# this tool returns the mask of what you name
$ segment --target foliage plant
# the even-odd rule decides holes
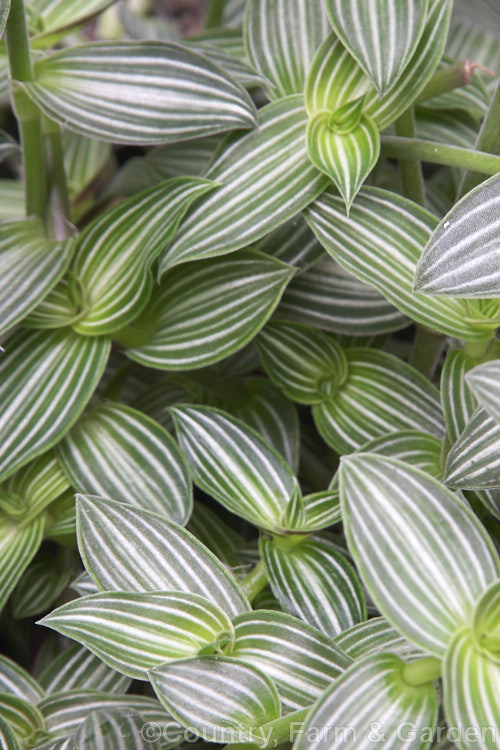
[[[344,748],[406,750],[495,750],[500,744],[500,348],[500,162],[500,11],[495,0],[211,0],[203,33],[182,40],[156,3],[100,0],[0,0],[1,197],[0,202],[0,394],[0,628],[6,651],[0,658],[0,747],[4,750],[153,750],[216,743],[243,750]]]

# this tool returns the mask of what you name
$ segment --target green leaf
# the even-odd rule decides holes
[[[16,522],[0,510],[0,610],[4,605],[21,576],[35,555],[42,541],[44,522],[40,515],[28,523],[20,523]]]
[[[128,357],[146,366],[160,369],[187,370],[204,367],[227,357],[240,349],[254,337],[274,310],[294,270],[277,260],[251,250],[241,250],[237,255],[186,264],[168,271],[163,277],[162,287],[153,295],[146,313],[154,332],[146,344],[127,350]]]
[[[335,488],[324,491],[313,493],[303,497],[303,502],[305,514],[305,519],[301,531],[314,531],[323,529],[335,524],[341,520],[341,515],[338,490]]]
[[[78,729],[74,738],[75,748],[108,748],[112,750],[142,750],[146,747],[150,750],[160,750],[160,740],[147,737],[147,731],[150,725],[146,723],[143,715],[132,709],[118,706],[104,710],[100,709],[93,712]],[[155,730],[159,731],[157,725],[153,725]]]
[[[383,617],[377,617],[355,625],[335,637],[334,642],[351,658],[357,661],[363,658],[384,652],[388,652],[396,655],[404,661],[412,661],[425,655],[421,650],[417,648],[403,636]]]
[[[194,502],[194,511],[187,526],[188,530],[229,568],[237,568],[241,563],[239,555],[240,549],[245,546],[245,539],[219,516],[216,512],[199,502]]]
[[[279,697],[276,688],[268,676],[254,667],[239,660],[212,656],[206,656],[155,667],[150,672],[150,680],[160,701],[176,719],[206,740],[218,742],[238,743],[249,739],[255,729],[278,718],[280,714]]]
[[[255,124],[255,108],[248,94],[220,69],[203,56],[179,45],[157,42],[105,42],[69,47],[45,57],[35,63],[35,82],[23,84],[28,94],[47,116],[84,136],[115,142],[142,144],[165,143],[240,128],[252,128]]]
[[[338,197],[332,189],[328,189],[305,211],[306,219],[319,240],[325,248],[341,266],[361,280],[373,286],[401,311],[413,319],[431,328],[451,336],[473,341],[490,340],[492,327],[479,319],[475,322],[466,300],[443,299],[413,292],[414,273],[422,252],[437,223],[437,218],[416,204],[389,191],[369,187],[361,190],[347,217],[342,199]]]
[[[32,676],[16,663],[4,655],[0,654],[0,693],[10,693],[36,705],[44,697],[44,691],[41,685],[36,682]]]
[[[45,533],[45,537],[62,544],[74,544],[76,533],[76,521],[75,498],[73,491],[69,490],[58,498],[50,505],[45,514],[46,520]]]
[[[303,93],[308,72],[316,51],[327,35],[330,29],[325,4],[319,0],[276,0],[271,3],[264,0],[250,0],[247,4],[245,24],[245,42],[248,56],[253,64],[268,81],[266,88],[270,98],[280,98],[293,94]],[[297,23],[300,23],[300,35],[297,31]]]
[[[485,298],[498,297],[500,293],[500,273],[497,268],[500,255],[499,233],[500,223],[498,216],[500,205],[500,175],[495,175],[472,190],[453,207],[436,228],[425,250],[416,272],[416,289],[427,294],[454,296],[466,298]]]
[[[449,646],[444,660],[443,671],[443,681],[444,705],[447,722],[450,726],[460,729],[460,747],[464,750],[495,750],[498,746],[498,734],[500,730],[500,723],[498,711],[498,693],[500,689],[500,665],[486,656],[476,649],[471,633],[468,629],[462,629],[455,636]]]
[[[48,451],[28,464],[10,476],[6,484],[7,491],[16,495],[23,500],[17,516],[23,520],[28,520],[35,517],[65,491],[69,487],[69,483],[53,451]],[[3,492],[0,489],[0,504]]]
[[[113,0],[33,0],[28,7],[28,21],[30,29],[35,32],[36,37],[45,36],[63,30],[69,30],[77,26],[87,24],[107,7],[112,4]]]
[[[316,750],[324,745],[326,731],[330,746],[348,746],[354,750],[360,750],[370,745],[377,750],[388,748],[392,750],[428,750],[438,715],[438,701],[436,691],[432,683],[417,686],[409,685],[404,681],[404,662],[394,654],[376,654],[354,664],[330,687],[308,715],[302,731],[295,745],[297,750]]]
[[[380,141],[378,129],[372,119],[362,115],[357,125],[346,133],[338,128],[334,119],[337,113],[319,113],[310,119],[307,132],[307,145],[309,157],[314,165],[332,179],[345,201],[347,212],[349,212],[352,202],[366,178],[378,161],[380,150]]]
[[[160,267],[161,275],[169,267],[181,262],[225,254],[251,244],[293,217],[319,195],[327,185],[327,178],[316,170],[311,164],[306,152],[306,130],[307,120],[302,97],[293,96],[271,104],[259,110],[259,126],[255,131],[230,140],[223,151],[217,154],[213,163],[203,176],[220,184],[210,195],[203,198],[190,212],[173,241],[162,256]]]
[[[433,435],[415,430],[400,430],[374,439],[361,446],[360,452],[367,453],[374,453],[394,458],[414,466],[436,478],[441,480],[443,475],[443,461],[442,457],[443,445],[440,439]]]
[[[152,291],[153,281],[150,269],[152,263],[171,237],[191,203],[215,186],[209,181],[186,177],[167,181],[124,201],[100,216],[84,230],[79,239],[72,270],[82,288],[85,302],[84,309],[79,319],[74,325],[75,331],[87,335],[103,335],[124,326],[136,317],[146,305]]]
[[[80,553],[87,569],[101,590],[131,592],[162,591],[175,591],[203,596],[216,604],[231,617],[247,610],[249,605],[233,577],[207,548],[182,527],[154,514],[100,498],[80,496],[78,500],[78,537]]]
[[[461,350],[456,349],[449,352],[444,364],[441,377],[441,398],[448,435],[452,443],[455,443],[470,421],[476,407],[476,402],[473,395],[466,384],[465,375],[475,364],[474,360]]]
[[[33,217],[19,221],[7,221],[0,223],[0,333],[6,331],[28,314],[57,283],[69,265],[74,248],[74,240],[71,238],[63,242],[56,242],[47,238],[41,221]]]
[[[63,552],[58,556],[40,553],[24,572],[17,584],[11,599],[12,615],[17,619],[32,617],[45,612],[50,609],[56,599],[64,590],[70,582],[75,573],[75,560]]]
[[[260,527],[271,530],[278,530],[286,526],[285,514],[292,497],[300,492],[291,470],[279,454],[255,432],[238,420],[221,411],[205,407],[182,406],[172,408],[178,439],[191,470],[195,483],[202,489],[231,511]]]
[[[4,478],[56,443],[73,424],[86,406],[102,374],[109,354],[110,344],[106,338],[86,338],[65,329],[52,332],[38,331],[18,331],[9,339],[0,366],[0,400],[2,407],[0,418],[0,431],[5,430],[6,437],[0,448],[0,477]]]
[[[287,614],[262,610],[241,615],[234,619],[235,641],[230,655],[256,667],[272,679],[278,690],[283,708],[287,712],[300,709],[314,702],[324,691],[350,664],[351,660],[324,635],[310,626]]]
[[[79,492],[109,497],[139,508],[157,513],[182,525],[188,520],[192,509],[192,496],[190,479],[181,454],[174,440],[160,425],[134,409],[118,403],[105,402],[88,411],[57,446],[58,456],[74,487]]]
[[[264,82],[263,78],[248,61],[244,50],[243,41],[241,33],[235,32],[222,28],[207,29],[202,33],[183,41],[185,45],[199,52],[221,68],[238,83],[245,88],[254,89],[262,86]]]
[[[259,335],[256,342],[263,365],[270,378],[281,388],[288,397],[300,403],[311,404],[321,403],[338,388],[347,376],[347,364],[344,352],[333,338],[320,331],[298,324],[271,321]]]
[[[367,6],[359,0],[353,3],[349,0],[328,0],[327,5],[331,23],[338,37],[370,78],[380,97],[384,96],[395,84],[414,52],[424,28],[428,4],[427,0],[407,0],[403,3],[399,0],[380,0]]]
[[[496,581],[483,594],[476,605],[472,625],[472,631],[476,646],[480,650],[493,661],[500,663],[500,582]]]
[[[382,614],[410,640],[431,654],[442,655],[453,635],[470,621],[475,601],[482,592],[499,575],[499,561],[489,537],[465,502],[424,472],[394,459],[370,454],[360,454],[343,458],[341,468],[341,498],[346,535],[349,547],[361,576],[373,600]]]
[[[78,644],[74,644],[60,653],[44,670],[39,677],[39,683],[47,695],[74,690],[99,690],[109,693],[125,693],[130,684],[130,679],[109,668],[103,661],[85,648]]]
[[[86,187],[97,177],[108,161],[111,155],[111,147],[110,143],[84,137],[68,131],[64,134],[62,139],[64,154],[64,163],[68,188],[71,195],[79,196]]]
[[[347,377],[340,387],[323,403],[313,407],[313,415],[318,430],[327,443],[339,454],[349,453],[359,448],[369,440],[399,430],[416,430],[443,437],[444,427],[438,391],[420,372],[393,355],[376,349],[352,348],[345,352],[347,364]]]
[[[0,0],[0,37],[2,36],[8,16],[9,15],[11,0]]]
[[[45,724],[43,716],[38,708],[29,702],[21,698],[10,693],[0,693],[0,717],[5,719],[22,745],[23,746],[31,744],[31,738],[45,731]]]
[[[255,244],[255,249],[273,256],[288,264],[300,269],[309,267],[313,263],[324,255],[323,249],[309,228],[302,214],[298,214],[291,219],[286,221]]]
[[[465,380],[470,389],[489,415],[498,422],[500,422],[500,360],[493,360],[474,367],[474,369],[466,374]]]
[[[450,488],[471,489],[500,488],[500,424],[494,419],[482,408],[478,408],[472,417],[470,422],[451,449],[447,458],[444,481]]]
[[[366,618],[365,602],[359,581],[353,568],[344,557],[337,552],[321,537],[307,537],[290,548],[276,540],[262,539],[260,543],[261,555],[272,590],[284,609],[316,628],[326,635],[332,637]]]
[[[0,716],[0,747],[4,750],[22,750],[16,736],[8,723]]]
[[[79,642],[112,668],[134,679],[147,680],[147,671],[154,666],[196,655],[207,650],[217,651],[233,640],[234,630],[227,615],[204,597],[183,593],[137,593],[107,592],[84,597],[68,602],[44,617],[39,623]]]

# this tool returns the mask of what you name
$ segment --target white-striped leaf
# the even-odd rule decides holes
[[[260,545],[261,555],[272,590],[284,609],[328,636],[332,637],[356,623],[366,619],[366,608],[360,584],[356,574],[349,562],[320,537],[307,538],[288,549],[276,541],[262,539]]]
[[[101,590],[138,592],[155,591],[176,591],[203,596],[216,604],[231,617],[247,610],[249,605],[233,577],[207,548],[182,527],[154,514],[100,498],[80,496],[78,502],[78,536],[80,553],[87,569]]]
[[[500,488],[500,424],[487,413],[481,406],[474,414],[470,422],[451,449],[447,458],[444,481],[452,488],[469,489],[477,489]]]
[[[58,655],[44,670],[39,677],[39,683],[47,696],[60,692],[77,689],[84,690],[99,690],[110,693],[125,693],[131,683],[130,679],[104,664],[102,660],[85,648],[76,643]]]
[[[306,706],[315,701],[352,661],[323,634],[299,620],[287,614],[278,612],[260,610],[242,615],[234,619],[235,641],[230,655],[256,667],[270,677],[276,686],[285,712],[297,710]]]
[[[369,77],[376,89],[380,97],[384,96],[395,84],[415,50],[424,28],[428,4],[426,0],[380,0],[366,4],[360,1],[344,0],[328,0],[327,5],[331,22],[338,36]]]
[[[288,397],[300,403],[311,404],[323,403],[340,386],[347,376],[347,364],[344,352],[333,338],[322,332],[297,323],[273,322],[265,327],[258,337],[256,342],[263,365],[270,378],[282,389]]]
[[[303,272],[296,275],[288,285],[276,312],[275,318],[302,323],[331,332],[356,336],[377,334],[391,332],[408,325],[408,319],[375,289],[348,272],[328,255],[323,252],[321,258]]]
[[[492,327],[484,326],[485,321],[471,319],[471,312],[465,300],[443,299],[413,292],[414,273],[422,252],[437,224],[437,218],[416,204],[389,191],[369,187],[361,190],[347,217],[343,201],[332,189],[328,190],[305,211],[306,218],[319,240],[338,263],[358,278],[376,288],[396,307],[411,318],[445,334],[471,341],[490,340]]]
[[[500,719],[498,711],[498,696],[500,689],[500,664],[490,659],[476,648],[469,629],[462,629],[452,641],[445,656],[443,668],[443,680],[444,706],[447,721],[451,728],[456,728],[462,750],[497,750],[500,730]]]
[[[0,0],[0,37],[2,36],[7,19],[9,13],[11,0]]]
[[[133,709],[120,707],[115,707],[104,710],[100,709],[91,713],[77,731],[74,737],[75,748],[106,748],[106,750],[145,750],[160,750],[161,726],[159,736],[154,737],[155,731],[159,732],[155,724],[151,739],[147,734],[150,724],[146,723],[143,715]]]
[[[37,556],[24,572],[14,590],[10,602],[13,616],[17,619],[32,617],[48,611],[53,605],[55,601],[68,585],[76,572],[76,561],[69,550],[61,549],[59,556],[43,553]]]
[[[151,264],[171,237],[191,203],[215,186],[212,182],[195,178],[184,177],[168,181],[126,200],[100,216],[84,231],[79,239],[72,270],[83,290],[85,305],[82,315],[74,325],[75,330],[86,335],[103,335],[124,326],[136,317],[146,305],[153,287],[153,280],[150,271]]]
[[[62,738],[49,740],[41,745],[37,745],[37,750],[77,750],[74,738],[71,736]]]
[[[228,253],[251,244],[293,217],[319,195],[328,183],[327,177],[315,169],[307,156],[306,143],[307,116],[304,110],[302,97],[292,96],[269,105],[259,110],[259,128],[253,132],[230,141],[203,176],[222,185],[205,197],[191,210],[175,238],[162,257],[160,268],[161,273],[174,264]]]
[[[37,36],[46,36],[62,30],[68,30],[76,26],[89,23],[92,19],[112,3],[112,0],[35,0],[27,6],[29,28]]]
[[[74,248],[74,239],[69,239],[63,242],[56,242],[47,238],[41,221],[32,218],[21,221],[7,221],[0,223],[0,333],[6,331],[30,312],[57,283],[69,265]]]
[[[451,442],[455,443],[470,421],[477,405],[474,397],[467,385],[465,378],[466,373],[474,366],[474,360],[461,350],[456,349],[449,352],[444,364],[441,377],[441,399],[448,435]]]
[[[4,161],[7,158],[14,157],[19,160],[20,150],[20,144],[10,135],[0,128],[0,163]],[[0,12],[0,27],[1,25],[1,10]]]
[[[307,268],[324,255],[323,248],[309,228],[301,213],[282,224],[276,229],[268,234],[255,244],[255,249],[271,255],[288,264],[298,268]]]
[[[5,436],[0,447],[0,476],[4,478],[56,443],[76,420],[85,407],[99,381],[108,357],[110,342],[105,338],[89,338],[80,336],[68,329],[53,331],[19,331],[8,340],[0,367],[0,400],[2,407],[0,418],[0,430]]]
[[[45,725],[44,718],[39,709],[31,703],[21,698],[10,693],[0,694],[0,717],[6,720],[23,747],[27,745],[31,744],[30,739],[40,733],[45,733]]]
[[[377,162],[380,151],[380,141],[378,129],[371,118],[361,115],[357,124],[346,132],[342,121],[342,126],[337,125],[336,118],[341,118],[341,110],[333,113],[319,113],[310,119],[307,132],[308,155],[314,165],[332,179],[342,196],[348,213],[354,199],[362,184]]]
[[[443,462],[442,457],[443,445],[440,439],[431,434],[413,430],[402,430],[393,432],[370,441],[361,447],[360,452],[374,453],[391,457],[412,465],[438,479],[442,479],[443,473]]]
[[[76,521],[75,496],[72,490],[68,490],[51,503],[45,514],[45,538],[64,544],[69,544],[73,545],[76,535]]]
[[[210,408],[183,406],[170,409],[173,415],[179,442],[189,464],[195,483],[228,509],[264,529],[275,530],[286,528],[286,513],[294,496],[300,497],[300,491],[290,468],[276,451],[253,430],[224,412]]]
[[[335,637],[334,642],[351,658],[357,661],[363,658],[383,652],[394,654],[405,661],[412,661],[426,655],[403,636],[383,617],[377,617],[355,625]]]
[[[14,732],[8,723],[0,716],[0,747],[4,750],[22,750],[21,745],[18,740]]]
[[[349,547],[368,591],[381,612],[400,632],[426,651],[439,656],[443,654],[453,634],[470,621],[475,601],[488,585],[498,578],[500,568],[498,557],[487,534],[463,500],[456,496],[439,482],[422,471],[394,459],[370,454],[359,454],[343,459],[341,467],[341,498],[345,528]]]
[[[417,686],[408,685],[404,680],[402,672],[405,663],[395,654],[375,654],[353,665],[330,687],[308,715],[300,736],[295,745],[296,750],[318,750],[325,747],[325,734],[328,738],[326,747],[333,748],[349,747],[353,750],[361,750],[369,746],[377,750],[427,750],[438,718],[438,700],[435,688],[431,682]]]
[[[191,36],[183,42],[186,46],[198,51],[224,70],[237,82],[245,88],[253,89],[263,86],[264,78],[255,68],[248,59],[245,50],[241,32],[222,28],[210,28],[195,36]]]
[[[216,513],[211,509],[199,502],[195,502],[193,515],[191,517],[187,528],[194,536],[214,553],[220,561],[230,568],[236,568],[242,564],[239,555],[240,550],[245,546],[245,539]]]
[[[157,423],[134,409],[121,404],[105,402],[86,413],[57,446],[57,454],[75,489],[79,492],[113,498],[145,510],[151,510],[184,526],[189,517],[192,509],[191,483],[181,454],[173,438]]]
[[[155,332],[146,344],[127,350],[128,356],[146,366],[161,369],[183,370],[204,367],[227,357],[247,344],[261,328],[274,310],[294,270],[277,260],[251,250],[242,250],[236,255],[185,264],[164,274],[161,288],[154,295],[145,313]]]
[[[14,494],[22,500],[18,516],[24,520],[32,519],[48,506],[69,487],[69,483],[53,451],[48,451],[12,475],[5,484],[7,491]],[[0,488],[0,505],[3,492]]]
[[[249,732],[280,717],[280,705],[278,692],[268,676],[254,667],[236,659],[211,656],[206,656],[164,665],[152,669],[149,674],[152,685],[160,701],[176,719],[206,740],[217,742],[239,743],[246,740],[250,742]]]
[[[245,27],[245,40],[247,53],[254,66],[268,81],[266,89],[271,98],[279,98],[294,94],[303,93],[308,72],[316,51],[330,31],[325,2],[321,0],[250,0],[247,4]]]
[[[44,691],[41,685],[38,684],[31,675],[16,663],[0,653],[0,693],[11,693],[36,705],[44,697]]]
[[[110,667],[134,679],[147,680],[147,671],[157,665],[193,656],[208,649],[216,652],[234,639],[234,630],[227,615],[215,605],[203,597],[184,593],[139,593],[107,592],[79,598],[62,605],[38,622],[80,643],[105,662]]]
[[[470,389],[489,415],[498,422],[500,422],[500,360],[495,360],[481,364],[475,368],[464,377]]]
[[[497,581],[486,590],[476,605],[472,625],[473,636],[478,649],[483,651],[489,658],[499,663],[500,661],[500,581]]]
[[[111,156],[111,145],[106,142],[87,138],[68,131],[63,136],[62,140],[64,153],[64,163],[68,188],[70,195],[79,196],[86,187],[92,182],[105,166]]]
[[[472,190],[457,203],[443,219],[435,230],[425,250],[416,272],[416,289],[427,294],[444,295],[467,298],[491,298],[500,296],[500,273],[499,269],[500,253],[500,221],[499,217],[500,203],[500,175],[495,175]]]
[[[310,494],[303,497],[303,503],[305,514],[305,518],[301,531],[315,531],[323,529],[335,524],[341,520],[341,514],[338,490],[337,488],[327,490]]]
[[[11,592],[36,553],[42,541],[44,524],[43,517],[40,515],[28,523],[16,522],[0,510],[0,610],[4,605]]]
[[[24,85],[27,92],[46,115],[81,135],[114,142],[143,144],[164,143],[235,129],[250,128],[255,125],[255,108],[248,94],[219,68],[203,56],[179,45],[157,42],[136,43],[130,42],[103,42],[67,48],[43,58],[35,64],[35,81]]]
[[[81,596],[85,596],[90,594],[99,593],[99,588],[94,580],[87,571],[84,571],[78,575],[71,584],[71,588]]]
[[[345,352],[347,364],[347,378],[326,402],[313,407],[313,415],[318,430],[328,444],[339,454],[348,453],[359,448],[368,441],[391,432],[410,429],[429,433],[439,437],[444,437],[444,426],[438,391],[420,372],[395,356],[377,349],[353,348]]]
[[[24,327],[33,328],[62,328],[76,323],[84,312],[83,290],[74,274],[69,271],[38,305],[22,321]]]

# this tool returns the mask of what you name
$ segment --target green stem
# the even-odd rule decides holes
[[[442,669],[442,661],[434,657],[425,657],[416,661],[404,664],[402,671],[402,678],[405,683],[412,686],[420,686],[436,680],[440,678]]]
[[[264,589],[268,582],[264,564],[262,560],[260,560],[253,569],[240,584],[249,601],[252,602],[259,593]]]
[[[495,74],[488,70],[478,63],[474,63],[469,60],[459,60],[453,64],[434,73],[434,74],[415,101],[416,104],[440,95],[456,88],[470,84],[475,71],[479,69],[489,73],[494,76]]]
[[[47,167],[49,194],[48,199],[48,223],[51,236],[57,240],[67,239],[71,232],[71,213],[64,161],[64,156],[61,133],[59,125],[48,118],[42,117],[42,125],[45,141],[45,151],[47,159]]]
[[[221,26],[223,23],[224,12],[225,6],[225,0],[210,0],[207,12],[205,26],[207,28],[213,28]]]
[[[404,193],[410,199],[421,205],[425,206],[425,191],[422,170],[420,161],[406,158],[400,158],[399,163]],[[415,124],[414,109],[411,107],[399,117],[395,124],[396,132],[397,136],[415,138]]]
[[[273,748],[278,745],[288,742],[294,742],[294,741],[302,729],[306,715],[310,709],[306,708],[288,714],[259,728],[259,744],[261,748]]]
[[[33,73],[24,5],[23,0],[12,0],[10,11],[6,27],[6,43],[9,66],[13,107],[18,121],[22,148],[26,199],[26,213],[45,219],[46,209],[46,182],[45,165],[40,115],[37,107],[29,98],[20,84],[33,81]]]
[[[476,141],[475,148],[479,151],[495,154],[500,154],[500,82],[497,87],[484,120]],[[478,171],[472,171],[465,174],[459,190],[458,198],[464,195],[480,183],[484,178]]]
[[[479,151],[418,139],[394,136],[381,136],[381,151],[383,156],[395,158],[409,158],[442,165],[476,170],[488,175],[494,175],[500,172],[500,156],[493,155]]]
[[[434,373],[446,340],[444,336],[420,324],[417,324],[417,330],[411,357],[411,361],[414,367],[430,379]]]
[[[496,350],[496,340],[492,338],[488,341],[474,342],[466,342],[463,349],[464,353],[476,361],[478,364],[489,360],[490,348],[495,347]]]

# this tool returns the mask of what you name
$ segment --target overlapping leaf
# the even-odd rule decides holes
[[[142,750],[145,746],[144,736],[146,733],[147,750],[160,750],[160,738],[148,737],[147,732],[150,724],[146,722],[144,716],[133,709],[121,707],[114,707],[104,710],[100,709],[91,713],[78,729],[74,737],[75,748],[94,747],[108,747],[113,750]]]
[[[0,35],[1,37],[9,14],[11,0],[0,0]]]
[[[474,366],[474,360],[461,350],[456,349],[449,352],[444,364],[441,377],[441,398],[448,434],[451,441],[455,443],[471,419],[476,407],[476,403],[473,395],[467,385],[465,378],[466,373]]]
[[[15,734],[8,723],[0,716],[0,746],[4,750],[21,750],[21,746]]]
[[[49,35],[62,30],[68,30],[76,26],[88,23],[92,18],[100,13],[111,4],[112,0],[34,0],[28,7],[28,19],[29,27],[38,35]]]
[[[383,617],[376,617],[355,625],[335,637],[334,641],[351,659],[358,660],[382,652],[388,652],[396,655],[405,661],[413,660],[424,656],[423,652],[412,644],[403,636]]]
[[[10,693],[26,700],[36,705],[43,697],[44,693],[42,688],[33,678],[30,674],[17,664],[4,655],[0,655],[0,693]]]
[[[36,553],[42,541],[44,521],[42,515],[29,522],[20,523],[15,521],[0,510],[0,609],[2,608],[14,587]]]
[[[490,586],[476,604],[472,626],[472,632],[477,648],[492,660],[500,664],[500,580]]]
[[[56,556],[42,553],[37,556],[24,572],[14,590],[10,602],[13,616],[17,619],[32,617],[45,612],[52,607],[56,599],[64,590],[70,582],[75,573],[75,562],[68,550],[61,551],[60,555]]]
[[[21,698],[10,693],[0,694],[0,717],[6,720],[9,725],[20,742],[22,747],[30,743],[30,739],[34,736],[45,731],[45,725],[44,718],[39,709],[31,703]]]
[[[471,489],[477,489],[500,488],[500,424],[487,413],[483,408],[479,408],[474,414],[470,422],[451,449],[448,455],[445,473],[445,483],[452,488]]]
[[[39,678],[39,684],[48,696],[59,692],[75,690],[100,690],[104,692],[121,694],[125,693],[130,684],[130,679],[110,668],[99,658],[84,647],[74,644],[61,653],[44,669]]]
[[[9,478],[5,485],[7,491],[16,495],[21,501],[17,515],[24,520],[29,520],[37,515],[57,498],[69,487],[69,483],[53,451],[48,451],[33,461],[27,466],[20,469]],[[2,502],[2,492],[0,488],[0,505]]]
[[[297,268],[306,268],[323,256],[323,249],[309,228],[301,213],[282,224],[276,229],[265,236],[255,245],[255,249],[273,256]]]
[[[481,364],[466,375],[465,379],[468,385],[478,400],[490,416],[498,422],[500,422],[500,360],[495,360]]]

